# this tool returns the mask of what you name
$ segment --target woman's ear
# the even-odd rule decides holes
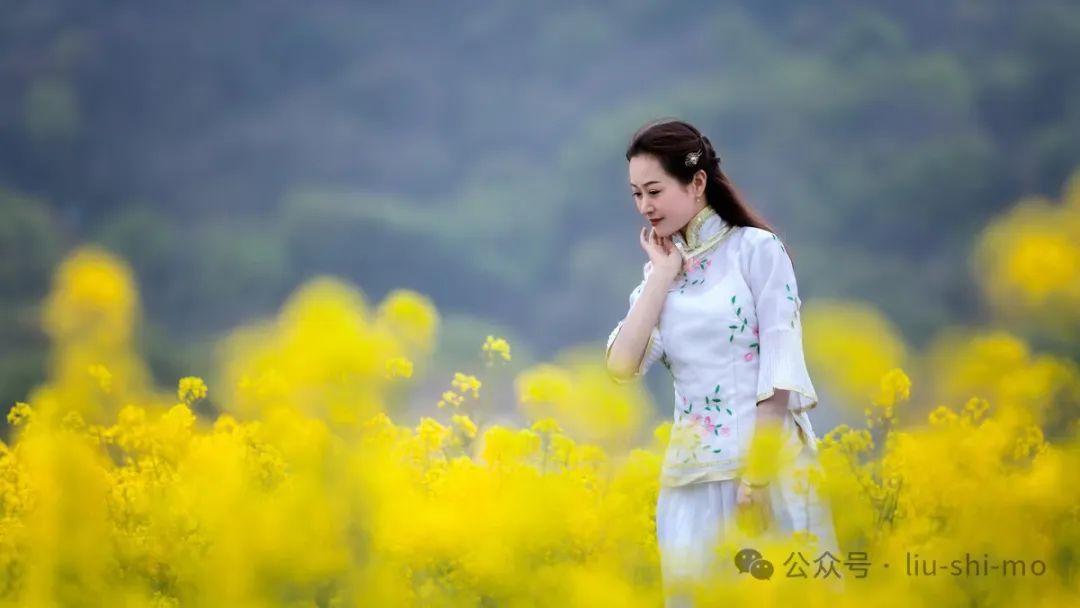
[[[707,177],[704,170],[698,170],[695,174],[692,182],[696,191],[694,196],[704,196],[706,189],[707,181]]]

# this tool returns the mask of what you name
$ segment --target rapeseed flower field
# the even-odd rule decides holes
[[[57,268],[41,321],[53,344],[49,381],[6,410],[11,435],[0,446],[0,604],[15,606],[659,606],[663,600],[653,518],[659,470],[671,429],[642,386],[610,383],[598,355],[533,366],[514,375],[516,402],[497,405],[528,421],[520,426],[495,422],[480,404],[488,376],[510,371],[512,345],[498,336],[477,337],[476,360],[465,361],[416,420],[401,416],[404,391],[436,347],[440,314],[422,294],[397,290],[375,306],[358,289],[329,277],[316,278],[293,293],[274,318],[237,329],[221,339],[216,379],[184,377],[169,388],[156,386],[134,345],[140,313],[139,290],[126,263],[103,250],[89,246],[75,251]],[[806,471],[805,483],[819,485],[832,504],[842,555],[809,554],[787,540],[747,533],[716,548],[723,560],[750,545],[774,566],[768,580],[747,575],[702,586],[696,594],[704,606],[1067,606],[1080,601],[1080,435],[1080,371],[1073,359],[1041,351],[1025,338],[1031,328],[1052,327],[1056,336],[1080,326],[1080,183],[1077,176],[1062,201],[1023,201],[988,227],[971,258],[995,318],[981,327],[949,328],[918,354],[878,312],[855,302],[809,302],[805,314],[807,356],[835,405],[861,421],[822,430],[819,470]]]

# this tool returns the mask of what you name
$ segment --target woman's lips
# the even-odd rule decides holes
[[[661,222],[662,220],[662,218],[657,218],[659,219],[651,219],[649,220],[652,225],[654,226]]]

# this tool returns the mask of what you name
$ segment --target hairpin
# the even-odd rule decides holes
[[[684,165],[689,166],[696,166],[700,157],[702,153],[701,151],[687,153]]]

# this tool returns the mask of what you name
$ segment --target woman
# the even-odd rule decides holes
[[[736,566],[734,556],[716,555],[717,543],[734,538],[748,514],[756,514],[767,530],[791,537],[794,532],[810,533],[816,552],[827,550],[839,558],[830,512],[813,488],[799,487],[791,471],[815,464],[818,443],[807,413],[818,402],[803,356],[799,298],[792,262],[774,231],[742,201],[720,167],[720,161],[709,139],[688,123],[672,120],[646,125],[634,135],[627,150],[630,184],[637,209],[653,227],[638,238],[649,259],[644,266],[644,280],[631,292],[629,313],[612,331],[607,343],[606,362],[609,374],[620,383],[635,379],[658,360],[672,373],[674,389],[674,423],[663,465],[656,517],[657,535],[665,584],[700,580]],[[748,462],[775,462],[779,457],[781,467],[747,468]],[[777,574],[782,574],[781,556],[772,556]],[[770,433],[780,441],[766,441]]]

